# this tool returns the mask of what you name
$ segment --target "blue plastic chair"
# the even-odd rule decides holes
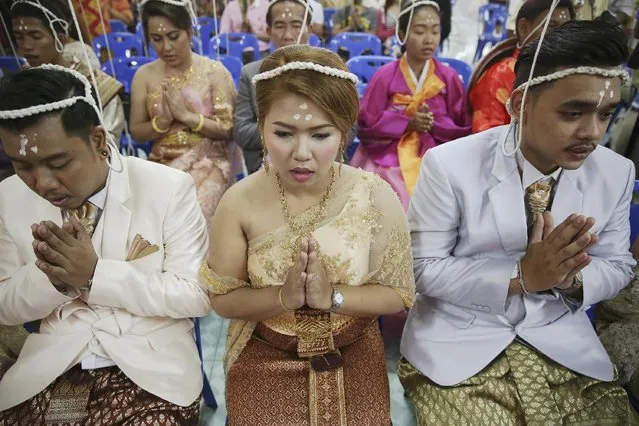
[[[142,44],[136,35],[128,32],[111,32],[113,33],[99,35],[93,39],[93,47],[94,51],[99,58],[105,58],[102,51],[107,49],[107,39],[110,48],[112,57],[126,57],[137,56],[143,54]],[[103,62],[110,59],[108,54]]]
[[[337,35],[329,42],[328,48],[337,53],[340,48],[348,49],[349,59],[357,56],[361,56],[366,50],[368,55],[382,55],[382,44],[380,39],[376,36],[371,34],[354,32],[345,32]]]
[[[437,58],[440,62],[454,69],[458,74],[463,83],[464,89],[467,89],[469,83],[471,78],[472,72],[472,68],[467,64],[463,61],[451,58]]]
[[[26,63],[25,59],[23,58],[12,56],[0,56],[0,69],[5,73],[9,73],[16,72],[20,71],[22,66]]]
[[[382,66],[395,60],[393,57],[385,56],[356,56],[348,60],[346,64],[351,72],[357,76],[361,83],[369,84],[375,72]]]
[[[111,32],[128,32],[128,28],[127,25],[123,22],[119,20],[115,19],[110,19],[109,22],[111,28]]]
[[[210,18],[211,22],[201,23],[198,28],[200,37],[202,44],[202,53],[205,55],[209,55],[210,43],[211,38],[216,35],[216,31],[215,24],[212,18],[208,17],[206,18]],[[219,24],[217,29],[219,33]]]
[[[192,36],[192,46],[191,44],[192,51],[197,52],[195,53],[200,53],[200,49],[201,41],[195,36],[196,35]],[[154,48],[152,43],[148,43],[150,44],[147,47],[147,56],[150,58],[157,59],[158,55]]]
[[[253,34],[247,33],[224,33],[210,39],[209,52],[217,52],[218,46],[220,54],[224,54],[236,57],[242,61],[243,59],[243,51],[246,49],[252,49],[253,53],[253,60],[259,60],[260,56],[259,45],[257,37]]]
[[[196,344],[201,362],[201,368],[203,376],[204,381],[203,386],[203,396],[205,403],[209,408],[216,409],[218,405],[212,390],[211,386],[204,368],[202,349],[200,326],[199,318],[193,318]]]
[[[333,27],[333,23],[332,18],[335,13],[337,9],[335,8],[325,8],[323,9],[324,17],[324,26],[327,32],[328,37],[327,41],[331,39],[332,35]]]
[[[240,77],[243,64],[237,57],[226,55],[220,55],[219,57],[214,53],[212,53],[208,56],[212,59],[220,61],[224,66],[230,73],[233,79],[236,89],[239,88]]]
[[[482,27],[482,32],[479,36],[476,50],[474,58],[474,62],[477,62],[482,57],[484,49],[488,45],[494,46],[498,43],[506,38],[506,23],[508,16],[508,10],[504,5],[490,3],[482,6],[479,9],[479,20]],[[501,32],[497,34],[497,28],[499,27]]]
[[[201,25],[209,25],[214,26],[215,24],[216,19],[210,16],[202,16],[198,18],[198,23]],[[217,19],[218,23],[218,28],[219,26],[219,19]]]
[[[130,89],[134,74],[139,68],[145,64],[153,61],[152,58],[141,56],[137,56],[133,57],[118,57],[106,62],[102,65],[101,70],[115,78],[123,84],[125,93],[130,94]]]

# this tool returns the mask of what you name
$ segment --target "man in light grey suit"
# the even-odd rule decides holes
[[[523,47],[516,68],[516,80],[511,102],[515,118],[523,108],[523,120],[437,147],[427,152],[408,213],[411,226],[417,298],[404,330],[398,374],[415,409],[419,424],[456,425],[460,424],[557,425],[573,424],[628,425],[634,422],[624,390],[612,382],[616,373],[585,312],[589,306],[613,297],[631,281],[634,262],[629,252],[629,211],[635,174],[632,162],[605,148],[597,146],[620,99],[622,65],[628,54],[624,32],[615,25],[600,20],[571,22],[548,32],[543,42],[525,100],[522,94],[532,68],[537,42]],[[517,141],[518,130],[521,134],[519,151]]]
[[[258,73],[263,61],[259,60],[243,66],[240,79],[240,85],[234,119],[233,136],[235,143],[242,147],[247,168],[249,173],[253,173],[261,167],[262,161],[262,145],[260,139],[260,134],[257,123],[257,109],[255,95],[255,89],[251,79]],[[276,48],[296,44],[301,30],[303,32],[300,42],[304,44],[308,43],[309,29],[311,23],[312,11],[308,12],[306,25],[303,25],[306,5],[304,0],[272,0],[266,16],[267,24],[267,32]]]

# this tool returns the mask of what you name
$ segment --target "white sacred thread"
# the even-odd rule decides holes
[[[17,4],[26,4],[39,9],[43,12],[49,23],[49,27],[53,35],[56,51],[62,53],[64,49],[64,45],[59,38],[55,25],[57,23],[58,23],[67,37],[69,34],[69,24],[63,19],[57,16],[47,8],[41,5],[38,0],[33,1],[27,0],[17,0],[11,7],[12,10]],[[28,29],[25,25],[23,30],[27,31]],[[22,20],[20,20],[21,26],[24,24]]]
[[[350,81],[354,84],[358,84],[358,78],[355,74],[330,67],[310,62],[305,62],[291,62],[271,70],[255,75],[252,79],[252,83],[255,84],[260,81],[271,79],[280,75],[285,72],[293,70],[310,70],[334,77],[345,79]]]
[[[300,105],[299,108],[299,109],[304,110],[306,110],[308,107],[306,103],[304,103]]]
[[[312,115],[311,114],[307,114],[305,117],[305,120],[308,121],[312,119]]]
[[[295,120],[299,120],[301,117],[302,116],[298,113],[297,113],[293,115],[293,119]]]
[[[416,0],[402,10],[396,19],[396,31],[395,36],[400,45],[404,45],[407,39],[410,28],[412,21],[415,9],[421,6],[429,6],[434,8],[438,12],[440,11],[440,7],[435,1],[429,0]],[[410,13],[409,19],[405,35],[403,41],[399,34],[399,26],[400,18],[407,13]]]
[[[0,120],[17,119],[51,112],[69,107],[79,101],[83,101],[90,105],[96,113],[100,125],[106,129],[102,115],[91,93],[91,85],[87,79],[83,75],[76,71],[59,65],[49,64],[45,64],[31,69],[40,69],[62,71],[70,74],[81,82],[85,89],[85,94],[81,96],[74,96],[70,98],[45,104],[37,105],[25,108],[13,110],[0,110]],[[117,147],[113,141],[111,134],[107,131],[105,132],[107,140],[107,144],[112,156],[117,155],[122,167],[122,160],[120,159]],[[26,141],[23,146],[22,134],[21,137],[21,156],[28,141],[25,136]],[[109,167],[116,172],[121,172],[122,168],[118,171],[109,164]]]

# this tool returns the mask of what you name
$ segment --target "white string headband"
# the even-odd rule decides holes
[[[83,75],[76,71],[59,65],[49,64],[45,64],[38,67],[30,68],[31,69],[39,69],[61,71],[69,74],[76,78],[84,85],[85,91],[84,95],[78,95],[58,101],[14,110],[0,110],[0,120],[17,119],[38,115],[69,107],[79,101],[85,102],[93,108],[97,116],[100,125],[105,129],[103,118],[92,94],[92,88],[90,83]],[[117,155],[118,150],[109,132],[105,130],[107,141],[111,156]],[[113,169],[109,161],[109,167],[118,172],[123,169],[117,170]]]
[[[408,35],[414,14],[414,10],[419,7],[424,6],[429,6],[435,8],[438,13],[440,10],[439,4],[432,0],[416,0],[402,10],[397,17],[395,23],[396,29],[395,36],[400,45],[404,45],[408,37]],[[410,13],[409,19],[406,31],[404,35],[404,39],[402,40],[399,33],[400,18],[407,13]]]
[[[358,78],[355,74],[331,67],[309,62],[295,61],[297,62],[291,62],[271,70],[260,73],[256,75],[252,78],[252,82],[255,86],[257,82],[274,78],[279,76],[285,72],[295,70],[310,70],[334,77],[345,79],[350,81],[354,84],[358,83]]]
[[[538,57],[554,11],[561,0],[553,0],[548,13],[543,21],[545,23],[537,44],[530,71],[528,81],[516,88],[513,92],[523,89],[523,93],[518,120],[513,120],[514,123],[523,123],[524,107],[528,91],[533,86],[567,77],[571,75],[580,74],[593,75],[613,78],[618,77],[622,79],[622,83],[625,83],[629,78],[626,72],[619,69],[609,69],[594,67],[582,66],[558,71],[544,76],[540,76],[533,78]],[[507,152],[506,146],[511,127],[505,137],[501,146],[502,153],[506,156],[514,156],[519,150],[521,146],[523,135],[522,125],[516,125],[515,146],[513,152]],[[511,116],[515,115],[509,98],[506,106],[507,110]],[[600,95],[600,103],[604,96]]]
[[[47,8],[41,4],[38,0],[33,1],[27,0],[17,0],[11,7],[11,11],[17,4],[25,4],[39,9],[43,12],[49,23],[49,27],[53,35],[55,44],[56,51],[59,53],[62,53],[64,49],[64,45],[61,41],[58,36],[58,32],[55,27],[55,24],[58,23],[63,30],[66,36],[70,35],[69,34],[69,26],[68,22],[64,19],[59,17],[52,12]]]

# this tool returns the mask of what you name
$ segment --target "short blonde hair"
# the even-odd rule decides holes
[[[355,85],[352,81],[327,75],[313,70],[291,70],[273,78],[256,82],[256,100],[258,111],[258,124],[262,131],[266,115],[274,103],[284,94],[290,93],[307,98],[329,116],[332,123],[343,135],[342,148],[344,148],[348,135],[358,116],[359,110],[359,97]],[[344,71],[349,71],[342,59],[336,54],[326,49],[302,45],[293,45],[278,49],[265,59],[260,69],[260,73],[269,71],[292,62],[310,62],[338,69]]]

